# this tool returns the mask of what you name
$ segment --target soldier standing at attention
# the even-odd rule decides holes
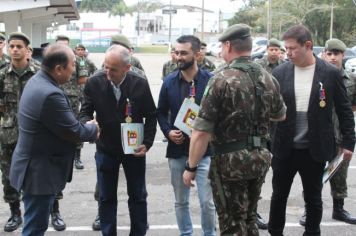
[[[206,70],[210,72],[213,72],[216,68],[216,67],[213,62],[209,60],[206,56],[207,48],[207,44],[204,42],[201,43],[201,48],[199,57],[197,59],[198,67],[202,69]]]
[[[274,38],[273,38],[269,40],[267,46],[267,56],[264,56],[263,58],[256,61],[258,63],[266,70],[270,73],[272,73],[272,70],[279,65],[283,63],[283,60],[280,59],[281,50],[281,46],[282,46],[280,41]]]
[[[0,69],[4,68],[6,66],[10,63],[11,60],[9,56],[3,53],[3,50],[6,44],[6,38],[4,34],[0,33]]]
[[[19,32],[14,32],[9,35],[8,44],[9,44],[8,51],[12,61],[0,71],[0,114],[1,118],[0,135],[1,150],[0,157],[0,167],[2,175],[2,179],[4,195],[4,201],[10,204],[11,215],[4,227],[4,232],[11,232],[17,229],[21,225],[22,221],[20,206],[21,194],[9,184],[9,174],[12,155],[16,145],[18,137],[18,122],[17,118],[18,104],[24,87],[26,83],[40,68],[39,68],[27,60],[28,50],[28,46],[30,43],[29,37],[24,34]]]
[[[251,61],[252,40],[249,26],[244,24],[237,24],[228,28],[219,39],[222,43],[222,56],[228,65],[215,75],[210,81],[205,91],[200,110],[193,126],[193,131],[190,144],[189,158],[186,170],[183,175],[184,183],[188,186],[193,186],[192,182],[199,167],[198,163],[205,151],[210,140],[213,152],[209,173],[216,207],[218,215],[221,235],[259,235],[256,223],[256,215],[255,210],[262,186],[271,161],[271,154],[266,148],[266,144],[269,137],[269,120],[277,121],[284,120],[286,108],[279,92],[278,82],[273,81],[272,76],[257,64]]]
[[[337,171],[330,180],[331,193],[333,200],[333,209],[332,218],[336,220],[342,221],[351,224],[356,224],[356,218],[343,208],[344,200],[347,196],[347,177],[348,169],[350,161],[345,160],[341,165]],[[323,59],[328,62],[336,66],[342,73],[342,79],[345,85],[348,97],[351,102],[353,112],[356,111],[356,78],[349,78],[346,74],[342,66],[342,62],[344,57],[344,53],[346,49],[346,45],[341,40],[333,38],[335,39],[330,39],[326,42],[323,54]],[[340,146],[342,140],[341,137],[341,133],[339,129],[339,123],[336,115],[334,112],[333,116],[335,129],[334,130],[336,138],[337,145]],[[306,213],[305,210],[300,222],[301,225],[305,226],[305,221]]]
[[[167,75],[171,73],[177,69],[177,64],[175,52],[175,47],[172,47],[170,51],[171,60],[170,60],[165,63],[164,64],[162,70],[162,80],[164,80],[164,79]]]

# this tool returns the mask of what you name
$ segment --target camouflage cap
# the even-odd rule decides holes
[[[85,51],[86,48],[83,44],[79,43],[78,43],[75,48],[75,49],[79,48],[83,48]]]
[[[132,47],[130,42],[128,38],[125,36],[121,34],[117,34],[119,35],[113,35],[111,38],[111,44],[116,44],[121,45],[125,47],[130,50],[131,48]]]
[[[6,36],[2,33],[0,33],[0,40],[5,40],[6,38]]]
[[[19,39],[23,40],[28,46],[30,44],[30,40],[28,36],[25,34],[21,32],[12,32],[14,33],[10,33],[8,38],[8,42],[9,42],[13,39]]]
[[[61,40],[65,40],[70,41],[69,37],[65,35],[57,35],[55,41]]]
[[[271,38],[268,42],[267,46],[269,47],[272,46],[281,48],[281,46],[282,46],[280,41],[275,38]]]
[[[245,24],[235,24],[226,29],[222,34],[218,40],[221,42],[224,42],[230,40],[239,39],[243,39],[247,38],[251,36],[250,31],[250,26],[249,26]]]
[[[332,39],[330,39],[326,41],[325,46],[325,50],[328,51],[339,51],[344,52],[346,50],[346,46],[345,43],[338,39],[334,38]]]

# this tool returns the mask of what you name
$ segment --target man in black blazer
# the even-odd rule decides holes
[[[83,121],[92,120],[94,111],[101,130],[101,136],[96,143],[97,150],[95,155],[97,170],[97,179],[99,191],[99,214],[101,231],[103,235],[116,235],[117,229],[117,190],[119,170],[121,163],[124,170],[127,182],[128,204],[130,214],[131,226],[130,235],[141,236],[146,235],[147,225],[147,194],[145,177],[146,165],[146,153],[152,145],[155,137],[157,121],[156,118],[156,109],[147,80],[140,75],[130,70],[130,55],[128,49],[120,45],[113,45],[106,52],[104,64],[104,70],[98,72],[88,79],[84,89],[84,101],[80,113],[80,119]],[[134,154],[124,154],[121,139],[121,124],[127,122],[144,123],[144,130],[143,143],[136,149]]]
[[[69,47],[61,45],[53,45],[46,50],[42,64],[42,69],[28,81],[21,96],[18,115],[19,131],[19,138],[12,159],[10,171],[10,184],[19,191],[23,190],[23,200],[25,208],[24,219],[24,224],[22,235],[34,235],[39,236],[43,235],[47,229],[50,212],[56,194],[64,189],[67,181],[71,181],[75,148],[78,141],[95,141],[98,136],[99,129],[96,121],[91,121],[86,124],[81,124],[76,118],[70,107],[68,99],[58,85],[68,81],[75,66],[75,55]]]
[[[273,177],[272,182],[273,190],[271,202],[269,225],[269,231],[271,235],[283,235],[283,230],[285,223],[286,206],[289,193],[295,175],[297,171],[301,177],[304,191],[304,199],[306,203],[306,222],[304,235],[320,235],[320,224],[322,216],[322,202],[321,198],[322,184],[322,176],[326,161],[331,161],[337,153],[332,117],[333,108],[335,110],[340,122],[340,129],[343,137],[341,146],[345,161],[351,159],[355,144],[354,119],[352,111],[340,73],[336,68],[314,56],[312,51],[313,45],[311,35],[308,29],[302,25],[296,25],[287,30],[283,36],[288,57],[290,61],[281,65],[273,70],[273,74],[280,84],[280,90],[287,107],[287,116],[286,120],[277,124],[272,147],[273,157],[272,161]]]

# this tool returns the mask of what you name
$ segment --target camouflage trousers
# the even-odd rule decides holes
[[[245,236],[258,236],[259,234],[258,227],[256,223],[256,214],[257,204],[261,191],[262,186],[268,169],[262,170],[259,178],[252,179],[230,180],[225,180],[219,175],[219,171],[214,173],[213,169],[216,162],[212,160],[209,176],[210,177],[214,200],[219,221],[220,232],[222,236],[238,235]]]
[[[12,155],[15,148],[16,144],[12,144],[14,145],[1,145],[0,154],[0,169],[2,174],[2,178],[3,190],[4,196],[3,196],[6,203],[11,203],[22,200],[21,199],[21,194],[14,188],[10,185],[9,177]]]
[[[334,200],[335,199],[343,199],[347,197],[347,178],[349,163],[349,161],[344,161],[339,168],[332,178],[330,180],[331,194]]]
[[[68,96],[70,104],[74,114],[77,119],[79,117],[80,107],[80,97],[74,96]],[[76,149],[80,149],[79,150],[83,147],[83,143],[81,141],[79,144],[78,142]]]

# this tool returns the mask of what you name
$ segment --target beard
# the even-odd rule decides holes
[[[192,67],[195,61],[194,58],[190,61],[186,62],[181,62],[179,60],[177,64],[178,68],[179,69],[184,71]]]

